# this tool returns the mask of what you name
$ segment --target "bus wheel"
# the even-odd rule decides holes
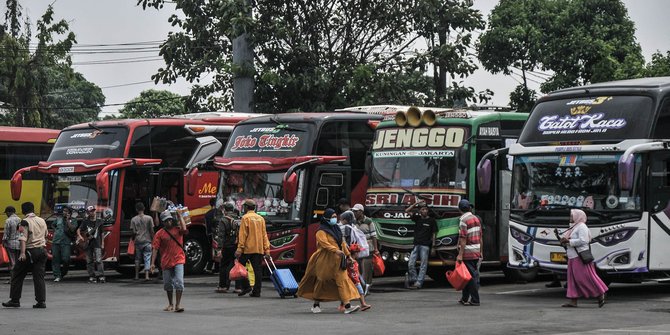
[[[503,263],[502,269],[506,279],[511,283],[524,282],[528,282],[534,280],[537,276],[538,272],[538,268],[526,269],[517,269],[509,268]]]
[[[447,269],[446,267],[428,267],[427,272],[428,276],[439,286],[444,286],[448,285],[448,281],[446,277],[446,273]]]
[[[189,274],[198,274],[202,273],[206,264],[207,259],[205,255],[205,252],[207,244],[204,242],[205,238],[196,233],[197,234],[189,234],[185,236],[184,243],[184,248],[186,257],[185,272]]]

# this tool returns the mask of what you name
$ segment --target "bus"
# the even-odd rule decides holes
[[[319,218],[326,208],[335,206],[340,198],[346,198],[354,202],[363,202],[367,185],[367,175],[365,169],[366,154],[373,140],[375,126],[383,116],[348,112],[328,113],[294,113],[260,117],[243,121],[236,125],[222,157],[215,157],[214,165],[220,170],[219,197],[226,201],[235,203],[237,208],[241,208],[241,202],[248,198],[256,201],[258,214],[265,218],[272,256],[277,264],[302,269],[316,249],[315,234],[319,227]]]
[[[507,148],[517,140],[528,114],[484,109],[472,110],[401,106],[367,106],[354,108],[358,110],[378,110],[383,107],[386,116],[384,121],[378,125],[370,154],[369,181],[365,202],[365,206],[376,226],[381,255],[390,270],[405,271],[413,247],[414,223],[405,209],[413,203],[424,200],[437,218],[438,231],[430,255],[427,274],[436,282],[446,282],[445,271],[454,265],[457,254],[458,229],[460,213],[457,206],[461,199],[468,199],[474,207],[474,213],[482,219],[484,260],[481,267],[498,268],[507,261],[507,197],[511,172],[509,163],[504,154],[492,160],[496,175],[488,180],[492,192],[479,192],[475,183],[475,165],[489,151]],[[519,280],[530,280],[536,273],[532,271],[508,271],[503,267],[507,276]]]
[[[192,222],[184,242],[186,257],[186,271],[190,273],[200,273],[211,256],[203,215],[210,209],[209,200],[217,195],[218,172],[211,167],[211,157],[222,154],[222,149],[236,123],[260,114],[220,113],[200,113],[171,118],[145,119],[127,119],[100,121],[70,126],[61,131],[48,159],[16,171],[11,181],[11,195],[16,200],[22,192],[22,175],[28,172],[37,172],[41,174],[43,183],[41,216],[53,220],[57,208],[66,205],[73,208],[84,208],[90,205],[96,206],[98,217],[103,220],[105,246],[103,261],[121,272],[131,271],[135,259],[127,254],[127,247],[131,237],[130,220],[136,213],[134,207],[137,202],[142,201],[148,210],[154,196],[161,196],[177,204],[183,204],[189,208]],[[84,257],[79,251],[74,257],[80,261]]]
[[[36,211],[40,211],[41,205],[42,183],[40,177],[34,174],[27,174],[25,177],[25,183],[26,193],[20,198],[15,200],[10,197],[10,180],[14,171],[22,167],[29,165],[33,165],[42,160],[47,159],[60,131],[51,129],[22,127],[6,127],[2,126],[0,129],[0,191],[0,205],[3,211],[5,207],[11,205],[17,209],[17,215],[21,214],[21,203],[28,201],[33,202]],[[0,237],[3,235],[5,222],[7,218],[4,212],[0,214]]]
[[[583,209],[587,216],[592,239],[590,244],[596,267],[606,282],[618,281],[637,282],[645,279],[666,278],[670,265],[670,145],[668,129],[670,125],[670,77],[658,77],[600,83],[555,91],[540,99],[533,108],[517,144],[510,146],[509,154],[514,156],[512,182],[509,245],[509,266],[524,269],[538,268],[557,273],[565,273],[567,269],[566,250],[559,244],[557,236],[569,228],[569,211],[573,208]],[[484,175],[491,171],[481,170]]]

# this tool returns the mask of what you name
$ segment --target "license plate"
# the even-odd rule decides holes
[[[565,252],[551,252],[550,255],[550,261],[556,263],[567,263],[567,256]]]

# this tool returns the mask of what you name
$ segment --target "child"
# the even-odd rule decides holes
[[[361,277],[359,271],[359,266],[357,261],[351,261],[351,259],[348,263],[347,271],[350,278],[359,291],[361,307],[361,311],[369,310],[372,305],[366,304],[364,296],[365,296],[363,288],[361,281]],[[356,259],[361,249],[359,245],[353,242],[349,248],[352,258]]]

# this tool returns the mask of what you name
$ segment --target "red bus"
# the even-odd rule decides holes
[[[383,116],[361,113],[342,112],[338,113],[301,113],[264,116],[240,122],[235,128],[222,157],[215,157],[215,167],[222,169],[218,196],[227,201],[234,201],[238,206],[246,198],[254,199],[257,204],[257,212],[265,218],[271,247],[271,254],[278,264],[303,267],[316,249],[314,237],[319,225],[319,216],[328,207],[334,207],[340,198],[347,198],[353,203],[363,203],[368,182],[365,166],[367,154],[374,137],[374,129]]]
[[[192,218],[185,244],[187,259],[186,270],[191,273],[201,272],[210,255],[204,220],[204,213],[210,209],[209,200],[217,195],[218,172],[212,168],[211,159],[214,155],[220,155],[236,123],[260,114],[222,113],[207,113],[182,116],[176,118],[109,120],[71,126],[62,130],[48,159],[16,171],[11,182],[12,198],[20,197],[22,186],[22,174],[35,171],[43,175],[43,183],[41,216],[47,218],[52,216],[57,207],[64,205],[79,209],[94,204],[98,209],[98,215],[104,223],[105,248],[103,258],[105,263],[122,271],[130,269],[135,261],[126,252],[131,235],[130,220],[135,214],[135,202],[142,201],[148,209],[153,196],[159,195],[178,204],[183,204],[189,208]],[[83,259],[83,255],[74,255],[79,259]]]
[[[18,127],[0,127],[0,128],[0,191],[0,206],[4,213],[0,213],[0,239],[4,232],[4,225],[7,218],[4,212],[4,208],[9,205],[14,206],[17,210],[17,214],[21,216],[20,209],[20,203],[28,201],[33,202],[37,212],[41,207],[42,181],[37,174],[26,174],[24,186],[26,191],[20,199],[13,200],[8,191],[10,188],[10,180],[14,171],[25,166],[37,164],[40,161],[47,159],[56,140],[59,130],[38,128]]]

